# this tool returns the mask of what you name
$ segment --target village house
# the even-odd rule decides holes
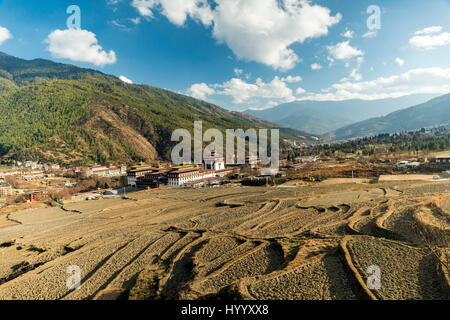
[[[430,159],[430,163],[434,165],[440,169],[445,170],[449,170],[450,168],[450,154],[445,154],[447,155],[441,155],[437,156],[434,158]]]
[[[107,189],[102,189],[104,190],[100,190],[85,192],[79,193],[72,195],[71,200],[73,201],[77,201],[90,200],[99,199],[103,197],[103,193],[107,191]]]
[[[24,165],[25,167],[26,168],[37,169],[39,166],[37,162],[31,161],[26,161]]]
[[[397,163],[396,166],[398,170],[408,169],[412,169],[416,168],[420,166],[420,164],[419,162],[401,161]]]
[[[127,185],[134,187],[137,187],[137,182],[138,178],[143,177],[147,174],[155,171],[155,168],[147,166],[142,166],[144,167],[135,167],[127,171]]]
[[[28,201],[31,202],[39,202],[41,198],[40,192],[38,191],[33,191],[28,194]]]
[[[115,166],[111,167],[103,166],[90,166],[85,172],[86,176],[89,177],[93,176],[102,177],[119,177],[124,175],[128,172],[126,166]]]
[[[442,155],[438,156],[435,158],[437,163],[447,164],[450,163],[450,154],[445,154],[447,155]]]
[[[0,181],[0,198],[4,198],[13,195],[13,190],[11,186],[7,183],[2,181],[1,183]]]

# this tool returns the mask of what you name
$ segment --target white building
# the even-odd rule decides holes
[[[167,177],[168,175],[168,185],[174,187],[178,187],[186,185],[197,182],[207,182],[208,180],[212,180],[220,176],[220,173],[227,173],[231,170],[222,169],[217,171],[215,170],[207,170],[196,168],[183,168],[185,169],[180,169],[168,172]]]
[[[218,171],[216,170],[221,170],[225,169],[225,162],[223,157],[217,156],[213,154],[211,157],[204,157],[202,164],[203,164],[203,169],[206,170],[213,170]]]
[[[38,168],[38,163],[33,161],[26,161],[25,163],[25,167],[27,168],[36,169]]]
[[[257,156],[247,156],[246,159],[246,164],[250,166],[253,169],[257,167],[260,161],[259,160]]]
[[[420,166],[420,163],[418,162],[401,161],[396,164],[398,170],[405,169],[411,169],[416,168]]]
[[[203,174],[200,169],[196,168],[189,168],[185,169],[180,169],[168,172],[168,185],[174,187],[179,187],[190,182],[192,182],[204,179],[204,178]]]
[[[113,167],[99,166],[91,166],[93,167],[89,167],[86,171],[86,176],[88,177],[92,176],[105,177],[118,177],[126,174],[127,170],[126,171],[126,166]]]
[[[407,168],[407,164],[410,162],[407,161],[401,161],[396,164],[398,170],[399,169],[403,169]]]

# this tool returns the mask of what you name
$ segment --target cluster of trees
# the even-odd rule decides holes
[[[394,134],[382,134],[375,136],[358,139],[338,144],[325,144],[303,149],[292,150],[289,155],[291,158],[299,156],[321,155],[332,156],[340,153],[349,154],[358,154],[366,156],[371,156],[378,152],[388,153],[388,154],[411,153],[415,154],[442,151],[450,149],[450,131],[445,128],[441,128],[428,132],[424,129],[418,131]]]

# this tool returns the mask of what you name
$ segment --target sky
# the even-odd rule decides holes
[[[93,69],[120,77],[123,81],[160,87],[210,102],[231,110],[263,109],[298,100],[336,100],[359,99],[371,100],[423,93],[447,94],[450,90],[450,0],[316,0],[84,0],[80,1],[72,0],[0,0],[0,51],[25,59],[43,58]]]

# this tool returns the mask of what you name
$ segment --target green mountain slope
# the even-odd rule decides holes
[[[393,133],[418,129],[426,127],[450,124],[450,93],[416,106],[394,112],[384,117],[374,118],[344,127],[327,134],[329,136],[335,140],[346,140],[354,138],[369,136],[385,133]]]
[[[5,157],[26,160],[56,161],[71,164],[135,162],[169,158],[171,149],[174,144],[170,140],[173,129],[186,128],[192,132],[194,120],[202,120],[205,129],[214,127],[220,129],[273,128],[277,125],[240,113],[230,112],[211,104],[165,90],[143,85],[126,84],[117,78],[96,71],[39,59],[30,61],[23,60],[0,53],[0,157]],[[281,128],[281,138],[312,142],[316,141],[311,135],[287,128]]]

